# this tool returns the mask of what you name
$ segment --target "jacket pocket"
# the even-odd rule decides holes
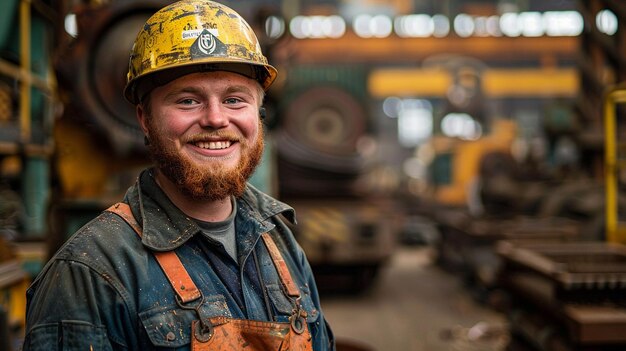
[[[268,294],[275,308],[279,314],[277,322],[286,322],[293,312],[295,305],[291,298],[286,295],[279,284],[268,284],[267,286]],[[302,307],[307,313],[307,323],[314,323],[319,317],[319,312],[313,303],[308,288],[304,287],[300,287],[301,297],[300,303]]]
[[[168,305],[166,306],[157,306],[139,313],[140,318],[148,336],[152,344],[157,347],[172,348],[176,348],[191,344],[191,325],[193,320],[200,319],[194,310],[184,309],[177,305]],[[205,297],[204,302],[200,308],[201,313],[203,318],[208,318],[220,316],[231,318],[231,314],[227,306],[226,300],[223,295],[213,295]],[[188,305],[194,306],[195,300]]]
[[[81,321],[76,321],[69,320],[56,323],[38,325],[31,330],[26,337],[24,345],[24,350],[40,350],[44,351],[63,350],[101,350],[106,351],[112,349],[107,336],[106,328]]]

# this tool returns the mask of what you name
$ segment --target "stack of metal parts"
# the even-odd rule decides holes
[[[501,266],[501,260],[496,251],[496,244],[500,241],[505,240],[518,243],[555,242],[561,243],[579,240],[580,230],[577,221],[571,219],[558,217],[538,218],[519,216],[506,219],[499,218],[473,217],[464,209],[448,209],[438,211],[435,218],[438,225],[441,237],[437,244],[438,258],[438,264],[447,269],[461,275],[476,293],[488,294],[497,287],[497,276]],[[483,299],[489,296],[478,296]]]
[[[510,321],[510,329],[520,344],[527,345],[529,350],[558,350],[605,351],[626,349],[626,246],[599,242],[541,243],[518,243],[502,241],[497,246],[497,251],[504,263],[499,278],[499,284],[509,292],[511,299],[507,311]]]

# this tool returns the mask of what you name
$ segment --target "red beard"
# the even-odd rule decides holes
[[[256,142],[252,145],[245,140],[239,140],[241,149],[241,160],[235,169],[227,170],[221,163],[211,167],[203,166],[191,161],[167,143],[162,133],[148,121],[149,134],[151,137],[149,147],[153,160],[158,169],[186,195],[196,200],[218,200],[233,196],[237,197],[243,194],[247,181],[254,171],[261,159],[264,147],[263,128],[260,122],[259,133]]]

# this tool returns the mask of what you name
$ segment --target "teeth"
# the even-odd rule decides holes
[[[220,149],[224,149],[230,147],[231,143],[230,141],[218,141],[214,142],[197,142],[196,145],[197,146],[204,149],[209,149],[213,150]]]

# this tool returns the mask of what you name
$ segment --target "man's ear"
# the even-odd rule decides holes
[[[266,110],[265,108],[261,106],[259,109],[259,115],[261,120],[264,120],[266,117]]]
[[[148,136],[148,129],[146,123],[146,119],[147,117],[145,109],[144,109],[142,104],[137,104],[136,107],[136,116],[140,126],[144,134],[144,135]]]

